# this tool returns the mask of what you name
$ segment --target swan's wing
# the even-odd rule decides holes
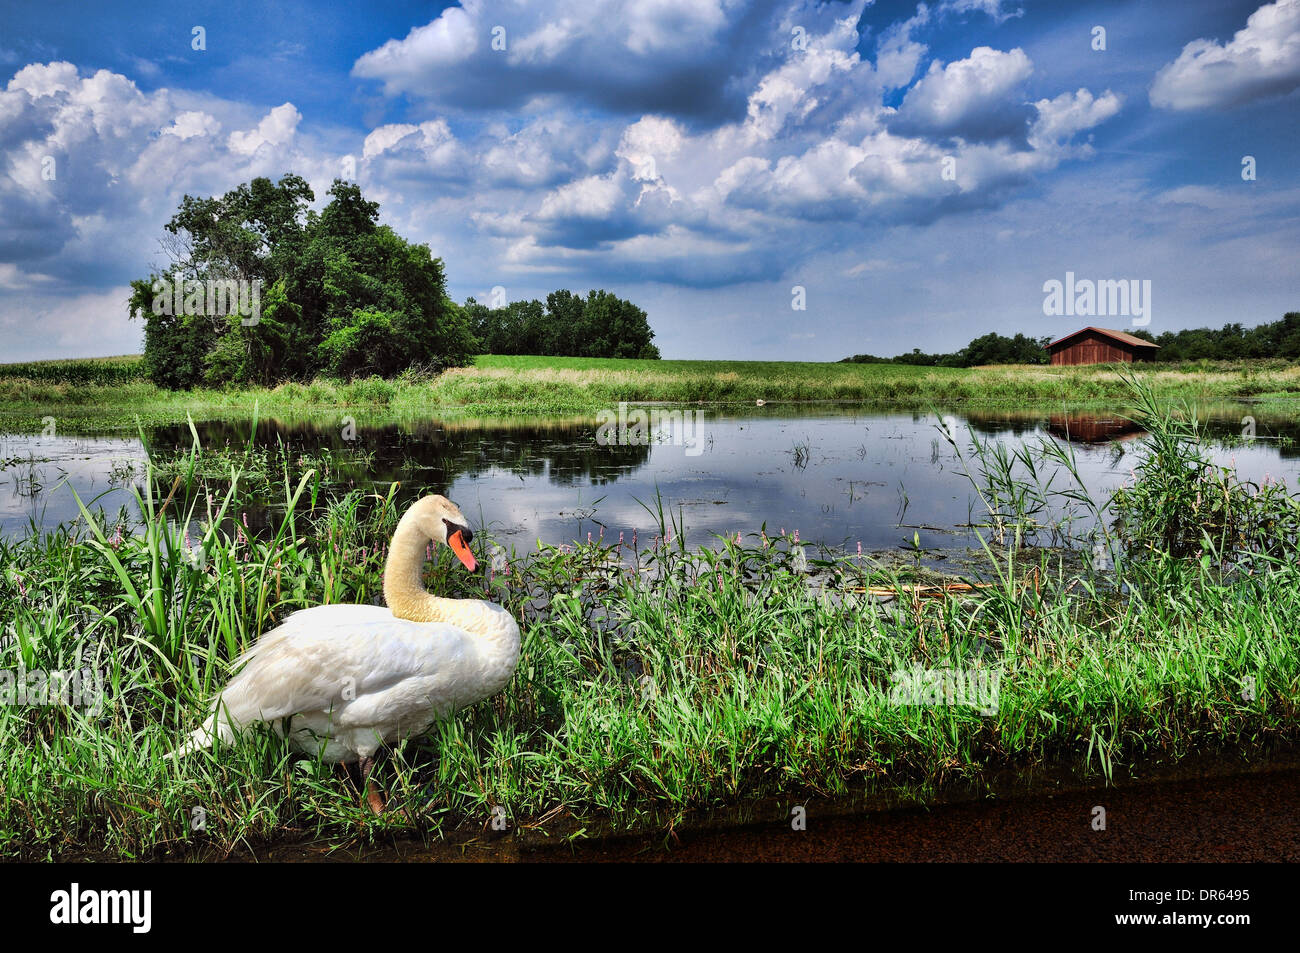
[[[301,609],[290,614],[281,625],[263,634],[260,639],[234,661],[234,667],[239,668],[252,659],[277,645],[281,641],[323,627],[331,627],[346,623],[353,623],[360,627],[366,627],[395,619],[390,609],[382,606],[354,604],[334,604]]]
[[[282,627],[270,632],[240,659],[247,663],[223,691],[219,702],[237,725],[256,720],[273,720],[304,712],[330,710],[383,691],[406,679],[450,674],[466,665],[473,653],[465,632],[453,626],[440,623],[419,623],[398,619],[383,607],[342,605],[319,607],[293,614]]]

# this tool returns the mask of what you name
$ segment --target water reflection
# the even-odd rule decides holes
[[[1132,440],[1142,435],[1146,432],[1140,425],[1122,416],[1097,414],[1062,414],[1051,415],[1046,426],[1047,432],[1059,439],[1077,443],[1092,444]]]
[[[254,442],[271,447],[279,441],[293,452],[331,450],[343,458],[359,450],[372,455],[365,469],[346,473],[355,483],[384,485],[396,481],[421,481],[430,485],[449,486],[460,476],[489,470],[522,478],[539,478],[558,486],[603,485],[627,476],[647,462],[651,449],[650,445],[598,446],[594,439],[594,425],[585,421],[549,421],[448,423],[428,420],[374,427],[303,423],[285,424],[269,419],[258,424]],[[202,446],[241,448],[249,443],[251,423],[224,422],[196,425]],[[154,449],[186,450],[193,440],[187,425],[156,427],[149,441]]]
[[[596,418],[472,421],[405,420],[376,426],[337,418],[307,422],[260,421],[253,439],[259,446],[285,445],[293,454],[331,452],[338,457],[335,478],[345,486],[382,490],[398,480],[403,499],[434,491],[449,495],[479,524],[523,550],[539,539],[555,544],[600,534],[651,537],[658,527],[643,505],[662,498],[666,511],[686,524],[690,544],[707,544],[714,535],[798,529],[803,540],[874,550],[910,546],[915,535],[926,548],[961,548],[973,542],[962,527],[983,513],[962,467],[932,414],[821,405],[704,412],[696,454],[671,441],[602,446],[596,442]],[[119,437],[50,438],[0,437],[0,530],[7,534],[26,532],[29,520],[48,527],[78,516],[67,482],[110,512],[130,502],[129,486],[141,483],[145,453],[139,440]],[[1140,430],[1118,416],[1062,412],[950,412],[958,446],[968,447],[971,437],[1016,444],[1050,435],[1072,441],[1081,475],[1099,500],[1130,474]],[[1239,444],[1214,451],[1218,461],[1235,463],[1245,479],[1296,478],[1299,429],[1293,421],[1256,416],[1257,441],[1240,445],[1241,419],[1250,409],[1228,405],[1208,415],[1210,434]],[[244,448],[249,442],[251,421],[215,421],[196,425],[204,447]],[[187,425],[153,427],[145,436],[154,451],[186,449],[192,439]],[[275,512],[251,507],[248,517],[254,530]],[[362,451],[362,462],[348,462],[351,451]]]

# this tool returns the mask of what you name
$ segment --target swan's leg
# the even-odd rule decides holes
[[[360,759],[359,766],[366,789],[366,800],[373,814],[378,815],[383,814],[386,808],[385,800],[382,793],[370,776],[375,765],[375,759],[371,756],[365,756]]]

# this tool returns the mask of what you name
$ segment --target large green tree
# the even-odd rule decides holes
[[[342,377],[376,374],[392,375],[414,366],[436,370],[469,362],[475,344],[464,312],[447,297],[442,262],[424,245],[409,243],[379,221],[379,204],[365,199],[356,184],[336,180],[328,192],[329,201],[318,214],[310,208],[315,196],[303,178],[289,174],[276,183],[260,177],[217,198],[185,196],[166,228],[164,246],[172,257],[171,266],[132,283],[131,315],[145,321],[145,365],[154,382],[168,387],[306,379],[319,374]],[[182,313],[157,292],[178,282],[228,281],[258,283],[262,290],[258,320],[231,313]]]

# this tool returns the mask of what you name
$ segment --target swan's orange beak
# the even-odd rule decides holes
[[[470,572],[476,571],[476,560],[463,538],[461,531],[457,530],[448,537],[448,544],[456,555]]]

